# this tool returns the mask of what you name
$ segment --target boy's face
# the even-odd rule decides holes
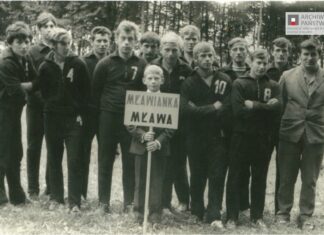
[[[317,62],[318,61],[320,56],[317,50],[315,49],[303,49],[302,48],[300,57],[301,63],[306,69],[316,69],[318,67]]]
[[[95,34],[94,37],[93,44],[92,42],[93,50],[96,54],[103,55],[107,53],[109,48],[110,41],[109,36],[108,34]]]
[[[230,51],[230,56],[234,62],[235,61],[237,63],[244,63],[246,59],[247,55],[247,52],[246,45],[242,43],[237,43],[235,44],[234,44]]]
[[[277,63],[284,64],[288,63],[289,50],[287,45],[283,47],[279,47],[274,45],[273,48],[272,54],[274,58],[274,62]]]
[[[184,35],[183,39],[184,41],[184,51],[190,53],[194,52],[193,51],[194,46],[198,43],[198,37],[199,39],[198,35],[192,34],[188,34],[190,35]]]
[[[140,50],[143,55],[143,56],[147,62],[149,62],[158,57],[159,49],[158,45],[156,43],[152,42],[145,42],[141,44],[140,49]]]
[[[203,70],[211,70],[212,68],[213,63],[215,59],[213,52],[210,50],[203,50],[205,51],[198,52],[198,54],[196,60],[198,66]]]
[[[180,53],[180,49],[177,43],[173,42],[167,42],[165,43],[164,43],[161,49],[161,52],[162,56],[166,63],[170,64],[171,65],[175,63],[177,63],[176,62],[180,56],[181,52]]]
[[[55,46],[55,53],[62,57],[66,58],[68,54],[70,49],[71,43],[71,39],[67,37],[64,37],[59,43],[58,41],[56,45]]]
[[[263,76],[266,72],[266,68],[268,61],[268,59],[266,58],[254,58],[254,59],[251,64],[251,72],[252,77],[259,77]]]
[[[163,83],[163,78],[160,74],[156,73],[151,73],[147,75],[143,78],[143,82],[147,87],[147,89],[151,92],[158,92],[160,89],[160,87]]]
[[[125,31],[121,31],[119,34],[117,40],[116,38],[116,42],[118,46],[118,50],[119,54],[128,55],[132,54],[136,44],[136,40],[135,33],[134,31],[127,32]]]
[[[47,40],[49,39],[49,37],[55,28],[55,24],[51,21],[48,22],[42,26],[41,26],[39,30],[40,30],[41,37]]]
[[[9,46],[17,56],[22,57],[26,55],[29,49],[30,45],[30,40],[29,38],[21,39],[15,38],[11,44],[9,44]]]

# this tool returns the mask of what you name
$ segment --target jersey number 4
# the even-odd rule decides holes
[[[222,95],[224,94],[226,89],[227,83],[224,81],[217,80],[214,84],[215,84],[215,94],[219,94]]]

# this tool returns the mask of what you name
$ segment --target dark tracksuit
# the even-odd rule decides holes
[[[99,109],[94,100],[92,96],[90,95],[87,100],[87,104],[88,103],[84,118],[84,135],[83,154],[81,170],[82,171],[81,175],[82,179],[81,188],[81,195],[85,198],[87,198],[88,181],[89,169],[91,154],[91,148],[93,139],[96,135],[98,141],[98,136],[99,114]],[[98,59],[94,52],[90,52],[82,58],[85,62],[87,66],[90,80],[90,85],[92,80],[95,67],[99,60]]]
[[[124,125],[124,111],[126,92],[128,90],[144,90],[142,81],[144,70],[146,64],[144,60],[134,55],[126,61],[119,56],[117,52],[99,61],[95,69],[92,84],[92,93],[96,103],[100,106],[99,125],[99,150],[98,159],[99,197],[99,202],[109,206],[110,200],[113,165],[115,158],[117,143],[121,144],[122,157],[124,204],[125,207],[133,203],[134,196],[135,179],[134,166],[134,158],[129,152],[129,148],[131,140],[131,136]]]
[[[269,152],[270,156],[271,156],[274,149],[276,149],[276,170],[275,191],[275,199],[274,197],[275,205],[275,213],[276,215],[279,210],[278,203],[278,196],[280,177],[279,170],[278,157],[279,137],[279,133],[281,116],[279,115],[275,115],[274,127],[272,129],[271,140]],[[267,70],[267,74],[269,78],[278,83],[283,72],[292,68],[293,67],[289,65],[291,64],[288,64],[284,67],[281,69],[276,68],[274,64],[275,63],[271,63],[268,68]]]
[[[202,219],[205,213],[204,198],[204,194],[207,178],[208,180],[208,204],[207,208],[206,221],[210,223],[215,220],[221,220],[221,214],[224,185],[228,163],[224,135],[222,128],[224,119],[230,110],[231,79],[227,75],[215,70],[210,87],[206,84],[197,72],[194,72],[188,79],[183,82],[181,89],[182,109],[187,121],[187,145],[190,167],[190,184],[191,206],[191,213]],[[222,102],[222,109],[216,110],[213,104],[217,101]]]
[[[23,107],[25,103],[25,93],[21,88],[21,83],[30,81],[34,78],[36,73],[31,61],[28,56],[23,61],[21,65],[17,57],[9,47],[1,53],[0,64],[0,204],[8,201],[5,191],[4,180],[4,176],[6,176],[9,189],[9,199],[12,204],[19,204],[25,202],[26,197],[20,181],[20,163],[23,156],[23,150],[21,136],[21,115]]]
[[[62,168],[62,162],[64,147],[65,143],[67,153],[68,175],[68,198],[70,209],[74,206],[80,206],[81,190],[81,175],[80,164],[82,156],[82,136],[83,126],[82,119],[84,115],[86,103],[86,98],[89,94],[88,74],[86,66],[84,62],[71,52],[65,60],[63,71],[53,59],[54,52],[50,52],[47,56],[45,60],[41,65],[39,71],[39,82],[42,95],[44,99],[44,117],[45,123],[44,127],[47,149],[48,149],[49,177],[51,190],[50,193],[50,199],[64,204],[64,186]]]
[[[39,172],[41,152],[42,145],[44,133],[44,126],[43,99],[41,98],[40,91],[36,91],[28,94],[27,99],[26,117],[27,121],[27,166],[28,188],[28,193],[31,195],[39,195]],[[38,71],[40,65],[44,60],[46,55],[50,52],[50,48],[42,43],[34,46],[30,48],[29,54],[36,69]],[[46,183],[46,189],[45,193],[49,195],[49,185],[48,164],[46,164],[46,171],[45,175]]]
[[[163,208],[171,208],[172,194],[173,183],[179,202],[189,206],[189,186],[186,162],[187,158],[186,144],[185,141],[186,135],[185,122],[180,112],[179,125],[177,130],[174,134],[170,142],[171,148],[171,154],[167,161],[166,170],[165,180],[163,192]],[[162,67],[162,62],[163,58],[158,58],[150,63],[160,66],[163,70],[165,80],[163,85],[161,87],[161,92],[180,94],[180,90],[182,82],[193,72],[188,65],[184,63],[180,60],[178,60],[171,74],[166,70]]]
[[[240,185],[240,211],[242,211],[246,210],[251,207],[250,206],[250,196],[249,192],[250,176],[250,168],[246,168],[245,170],[242,170],[242,175]],[[233,130],[233,121],[234,123],[233,115],[229,115],[226,122],[225,123],[225,137],[227,149],[227,154],[229,155],[232,136]],[[233,63],[231,63],[221,69],[222,72],[226,74],[231,78],[232,82],[233,82],[240,76],[233,69]],[[246,70],[247,73],[250,69],[249,64],[245,64]]]
[[[162,194],[165,171],[166,161],[170,154],[170,140],[174,131],[170,129],[153,128],[153,132],[155,132],[155,139],[158,140],[161,145],[161,149],[152,152],[151,163],[150,187],[149,206],[149,214],[151,215],[155,213],[161,214],[162,208]],[[147,156],[146,145],[145,141],[142,141],[143,134],[144,134],[150,129],[147,127],[137,127],[130,131],[132,135],[132,139],[130,147],[130,153],[135,154],[135,184],[134,207],[134,211],[137,211],[144,214],[145,193],[146,185],[147,161]]]
[[[267,174],[270,158],[269,153],[271,129],[273,125],[274,120],[272,115],[276,112],[279,116],[281,106],[279,102],[271,105],[266,104],[270,98],[279,97],[279,87],[277,83],[271,80],[265,75],[258,79],[253,79],[248,75],[241,77],[234,81],[232,91],[232,106],[235,123],[234,122],[233,134],[230,152],[230,162],[226,193],[227,197],[226,203],[227,205],[227,219],[237,221],[240,207],[239,185],[242,174],[242,169],[251,168],[251,220],[255,221],[262,218],[264,207],[266,186]],[[245,100],[249,100],[253,101],[253,108],[250,110],[246,108],[244,104]]]

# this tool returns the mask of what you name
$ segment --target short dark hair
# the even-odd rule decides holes
[[[108,34],[109,39],[111,38],[112,34],[110,30],[108,28],[104,26],[98,26],[94,27],[91,31],[91,40],[94,40],[95,39],[95,35],[98,34],[99,34],[103,35]]]
[[[209,51],[213,53],[214,57],[216,57],[216,53],[213,47],[210,43],[206,42],[200,42],[196,44],[193,49],[193,57],[196,59],[198,57],[198,53],[205,52],[209,52]]]
[[[283,37],[279,37],[272,41],[272,50],[274,47],[275,46],[282,48],[287,46],[289,51],[290,50],[291,50],[292,45],[290,41],[287,38]]]
[[[16,39],[20,39],[24,40],[28,37],[31,41],[32,39],[32,35],[31,31],[29,27],[26,23],[21,21],[18,21],[10,25],[6,28],[6,40],[8,44],[12,44],[15,38]]]
[[[313,39],[306,39],[308,40],[304,40],[300,45],[300,49],[305,49],[310,50],[315,49],[318,53],[320,56],[321,52],[321,46],[319,42],[317,40]]]
[[[246,40],[243,38],[238,37],[231,39],[228,43],[228,48],[231,49],[235,44],[240,43],[244,44],[246,46],[246,50],[248,45],[248,44]]]
[[[251,61],[252,61],[257,58],[260,59],[268,59],[269,57],[269,56],[268,52],[264,49],[256,49],[255,51],[250,54],[250,57]]]
[[[141,37],[140,40],[140,44],[147,43],[152,43],[158,45],[156,46],[160,46],[160,39],[159,35],[154,32],[153,32],[147,31],[149,32],[145,32]]]
[[[47,24],[48,22],[52,21],[54,25],[57,25],[57,18],[56,20],[55,16],[48,12],[42,12],[42,14],[41,12],[37,18],[36,23],[38,28],[40,28]]]

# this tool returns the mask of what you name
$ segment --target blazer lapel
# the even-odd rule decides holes
[[[298,74],[296,74],[297,81],[299,85],[307,97],[308,97],[308,90],[306,82],[305,83],[303,68],[302,70],[301,65],[298,70]]]
[[[319,70],[316,75],[315,79],[316,83],[310,95],[311,96],[320,86],[324,81],[324,69],[323,71],[320,67]]]

